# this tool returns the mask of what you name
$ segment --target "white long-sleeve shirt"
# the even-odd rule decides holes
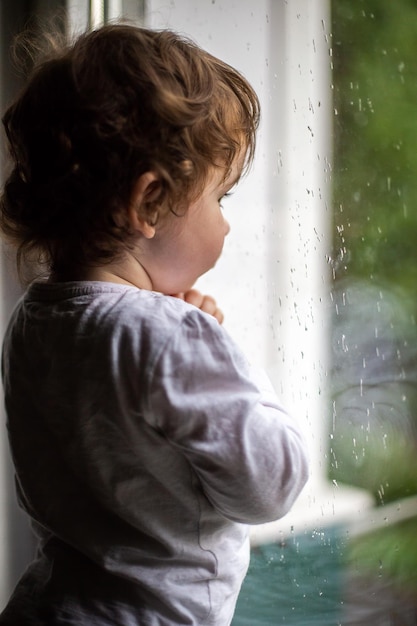
[[[248,526],[277,519],[288,511],[307,479],[307,465],[304,442],[294,421],[283,411],[267,378],[254,373],[235,344],[216,320],[178,299],[122,285],[94,282],[62,283],[34,283],[14,311],[3,345],[3,377],[10,443],[15,465],[19,500],[32,519],[40,541],[39,557],[22,579],[0,621],[0,625],[157,626],[173,625],[226,626],[231,622],[236,600],[249,561]]]

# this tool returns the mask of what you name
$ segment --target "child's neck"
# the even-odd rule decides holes
[[[93,281],[108,282],[134,286],[141,289],[152,290],[152,283],[145,269],[134,258],[128,257],[122,260],[103,265],[93,266],[77,269],[71,275],[63,276],[52,274],[50,278],[50,282],[61,282],[70,280],[79,281]]]
[[[83,271],[82,280],[91,281],[113,282],[114,283],[132,285],[141,288],[145,288],[140,285],[136,284],[138,281],[129,280],[128,277],[125,277],[122,272],[113,271],[110,267],[102,268],[104,267],[95,267],[89,268],[84,272]]]

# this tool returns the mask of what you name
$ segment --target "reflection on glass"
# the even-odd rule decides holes
[[[335,103],[334,220],[334,288],[332,296],[333,323],[332,350],[333,360],[331,374],[333,399],[329,453],[329,475],[334,480],[362,487],[373,494],[378,512],[359,532],[353,532],[346,550],[343,623],[408,625],[417,624],[417,474],[415,462],[417,447],[417,341],[416,315],[417,229],[417,115],[417,87],[415,73],[417,5],[404,0],[394,3],[385,0],[354,3],[344,0],[333,1],[333,44]]]

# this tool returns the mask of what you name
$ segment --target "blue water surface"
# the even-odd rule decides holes
[[[297,626],[337,626],[341,625],[343,604],[342,593],[342,565],[346,542],[342,528],[327,528],[326,529],[288,537],[281,543],[263,545],[252,550],[250,567],[239,598],[232,626],[270,626],[283,624]]]

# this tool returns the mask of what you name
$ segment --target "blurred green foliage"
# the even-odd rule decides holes
[[[417,570],[416,566],[417,546],[416,521],[412,519],[392,526],[388,525],[384,528],[356,539],[348,552],[348,559],[351,565],[365,579],[376,579],[383,576],[388,578],[392,584],[401,589],[405,597],[415,598],[417,587]]]
[[[352,284],[356,280],[382,285],[388,291],[400,288],[403,294],[398,306],[398,316],[402,301],[412,300],[414,310],[410,314],[409,343],[416,344],[416,355],[404,364],[405,378],[412,382],[417,369],[414,364],[417,359],[417,335],[415,322],[417,307],[417,0],[332,0],[332,44],[334,99],[334,167],[333,174],[335,290],[347,280]],[[417,493],[417,473],[408,463],[417,452],[415,437],[405,443],[400,436],[401,420],[393,415],[393,424],[399,429],[388,448],[379,450],[381,439],[378,429],[372,424],[363,447],[364,452],[360,468],[356,462],[352,439],[360,441],[360,430],[340,417],[336,426],[346,434],[335,442],[335,461],[330,468],[330,477],[369,489],[380,500],[378,484],[387,484],[385,501]],[[358,330],[365,308],[355,308],[349,329],[365,351],[365,341]],[[408,404],[417,434],[417,407],[414,396],[410,394]],[[386,381],[390,381],[390,362],[378,365]],[[395,312],[386,325],[395,330],[398,321]],[[367,374],[358,367],[356,385]],[[337,365],[342,371],[348,361],[339,359]],[[338,331],[348,334],[348,326]],[[398,400],[392,396],[392,408]],[[375,339],[374,352],[379,350]]]
[[[406,300],[414,303],[407,332],[408,340],[401,345],[408,350],[415,344],[415,352],[404,366],[404,380],[410,387],[409,393],[390,395],[389,385],[395,387],[394,378],[390,379],[390,362],[375,361],[379,374],[378,381],[356,394],[356,405],[351,394],[338,411],[338,396],[333,396],[334,426],[333,455],[329,460],[329,477],[372,491],[378,505],[417,493],[417,475],[415,461],[417,450],[417,403],[414,391],[416,387],[417,336],[415,322],[417,305],[417,0],[332,0],[332,54],[334,66],[334,171],[333,175],[335,288],[345,294],[343,285],[362,281],[383,286],[387,294],[400,289],[404,295],[398,301],[400,310]],[[347,557],[361,585],[370,590],[387,576],[394,594],[403,593],[405,601],[411,598],[413,615],[417,615],[415,603],[417,584],[417,517],[402,523],[392,524],[387,519],[387,527],[358,538],[351,543]],[[350,317],[352,343],[358,338],[358,351],[368,344],[357,330],[363,321],[367,305],[358,306]],[[411,431],[404,430],[399,407],[402,401],[407,403],[412,425]],[[386,325],[395,339],[399,324],[395,312]],[[385,404],[372,401],[379,384],[387,396]],[[346,370],[349,353],[336,362],[340,371]],[[377,322],[374,318],[374,353],[378,351]],[[366,407],[365,418],[361,421],[356,415],[362,403]],[[366,368],[356,370],[358,379],[366,376]],[[344,339],[347,334],[347,326],[338,329]],[[360,383],[351,379],[352,388]],[[349,410],[353,419],[344,418]]]
[[[417,282],[417,0],[332,0],[332,51],[334,66],[334,129],[335,143],[334,166],[334,254],[336,261],[336,276],[349,275],[398,283],[408,289],[414,289]]]

